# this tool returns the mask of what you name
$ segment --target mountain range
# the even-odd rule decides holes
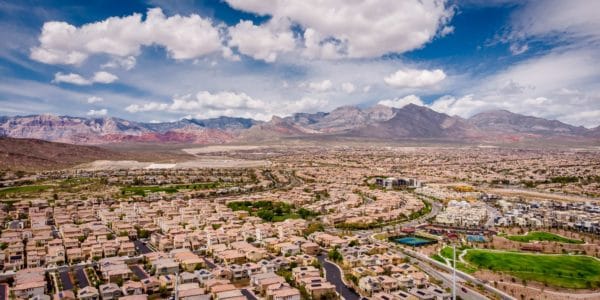
[[[267,122],[244,118],[224,117],[209,119],[183,119],[175,122],[153,123],[135,122],[113,117],[93,118],[47,115],[39,115],[0,117],[0,136],[15,138],[27,138],[74,144],[93,145],[116,143],[157,143],[216,144],[243,141],[252,141],[294,137],[326,137],[363,138],[389,140],[418,139],[434,139],[464,141],[510,141],[526,139],[550,139],[563,138],[579,140],[600,140],[600,126],[592,129],[573,126],[559,121],[518,114],[503,110],[485,111],[468,118],[457,117],[434,111],[427,107],[410,104],[400,108],[395,108],[379,105],[363,109],[352,106],[339,107],[331,112],[299,113],[283,118],[275,116]]]

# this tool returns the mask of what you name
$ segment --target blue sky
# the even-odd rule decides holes
[[[139,121],[169,121],[184,118],[208,118],[222,115],[248,117],[264,120],[297,112],[328,111],[343,105],[371,106],[377,104],[399,107],[411,103],[428,106],[440,112],[467,117],[485,110],[504,109],[590,127],[600,125],[600,50],[600,19],[594,13],[600,10],[599,1],[503,1],[379,0],[370,2],[333,0],[317,5],[316,1],[264,0],[192,1],[0,1],[0,36],[4,42],[0,46],[0,115],[51,114],[96,117],[113,116]]]

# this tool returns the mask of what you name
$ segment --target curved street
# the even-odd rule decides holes
[[[357,300],[361,298],[356,292],[352,290],[343,282],[342,277],[341,270],[334,264],[326,260],[326,254],[320,254],[316,257],[323,266],[325,270],[325,275],[327,280],[332,283],[336,287],[336,291],[346,300]]]

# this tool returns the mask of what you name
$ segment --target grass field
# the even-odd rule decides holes
[[[302,208],[297,209],[285,202],[261,201],[233,201],[226,205],[234,211],[245,210],[251,215],[259,217],[266,221],[273,222],[280,222],[289,219],[296,219],[300,218],[307,219],[318,215],[318,213]]]
[[[477,271],[477,268],[468,264],[462,263],[464,262],[459,261],[459,256],[462,251],[463,250],[467,248],[457,248],[456,251],[456,259],[457,257],[456,268],[459,270],[463,271],[463,272],[471,274]],[[440,252],[440,258],[443,257],[447,258],[451,265],[452,267],[453,263],[453,251],[452,247],[444,247]],[[433,258],[437,260],[439,259],[435,258]]]
[[[158,186],[130,186],[121,188],[121,195],[124,196],[136,195],[139,196],[146,196],[147,193],[163,192],[168,193],[175,193],[181,190],[187,189],[192,190],[202,190],[216,188],[220,186],[220,183],[214,182],[216,183],[204,183],[190,184],[180,185]]]
[[[538,241],[548,241],[564,243],[577,244],[581,244],[585,243],[581,240],[570,239],[562,236],[546,232],[533,231],[523,235],[516,235],[506,236],[506,238],[513,241],[522,242],[527,243],[525,242]]]
[[[585,288],[590,289],[600,287],[600,261],[592,257],[586,256],[556,255],[533,254],[506,252],[499,252],[484,250],[469,250],[463,258],[475,267],[488,269],[494,271],[500,271],[506,273],[523,280],[540,282],[551,286],[564,288],[581,289]]]
[[[0,197],[16,194],[32,194],[41,192],[49,189],[53,187],[54,186],[48,185],[28,185],[30,186],[25,186],[11,187],[0,189]]]

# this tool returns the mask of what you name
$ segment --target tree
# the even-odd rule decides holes
[[[329,251],[328,256],[329,259],[335,262],[341,262],[343,259],[343,257],[341,253],[339,252],[337,247],[336,247]]]
[[[165,285],[161,285],[159,289],[159,293],[161,296],[162,297],[166,298],[169,294],[169,293],[166,286]]]
[[[334,292],[330,291],[323,294],[318,298],[321,300],[333,300],[338,298],[337,294]]]
[[[304,231],[304,235],[307,236],[315,232],[320,231],[324,231],[324,227],[322,223],[318,222],[312,222],[314,223],[310,223]]]

